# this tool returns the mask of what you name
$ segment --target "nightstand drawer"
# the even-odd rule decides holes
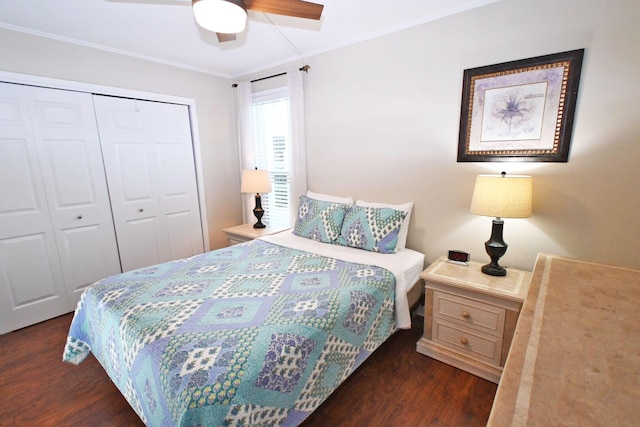
[[[496,366],[500,366],[502,343],[502,338],[489,335],[453,324],[443,320],[435,318],[433,328],[433,341],[441,345],[460,353]]]
[[[503,337],[506,310],[503,308],[451,294],[438,291],[434,291],[434,316],[472,329],[499,337]]]
[[[223,229],[227,236],[229,245],[234,245],[253,240],[258,238],[275,234],[288,229],[284,227],[272,227],[268,226],[264,228],[254,228],[252,224],[244,224],[237,226]]]
[[[236,245],[248,241],[252,240],[252,239],[236,237],[228,237],[228,241],[230,246]]]

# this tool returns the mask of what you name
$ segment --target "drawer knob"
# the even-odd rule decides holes
[[[466,319],[467,319],[471,316],[470,315],[468,312],[464,311],[462,313],[462,317]]]
[[[468,344],[468,339],[464,337],[463,336],[460,340],[461,344],[466,345]]]

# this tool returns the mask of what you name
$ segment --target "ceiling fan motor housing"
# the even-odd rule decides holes
[[[212,32],[227,34],[234,34],[243,31],[246,25],[247,15],[247,11],[243,0],[192,0],[192,5],[196,22],[202,27]]]
[[[320,20],[324,5],[300,0],[192,0],[192,5],[196,21],[202,27],[210,31],[216,32],[220,42],[236,40],[235,34],[243,31],[246,27],[247,15],[247,10],[316,20]]]

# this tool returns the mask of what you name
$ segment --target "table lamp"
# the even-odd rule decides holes
[[[255,193],[255,207],[253,210],[255,217],[256,215],[257,221],[253,227],[256,228],[264,228],[266,227],[261,220],[264,214],[264,211],[261,204],[261,197],[260,193],[267,193],[272,191],[270,176],[269,172],[265,170],[258,170],[256,167],[255,170],[243,170],[241,181],[241,193]]]
[[[481,271],[486,274],[494,276],[503,276],[507,274],[506,269],[498,264],[498,260],[505,254],[508,246],[503,239],[503,231],[504,221],[500,218],[525,218],[531,216],[532,208],[532,178],[528,176],[516,175],[507,176],[505,171],[499,175],[478,175],[476,181],[471,204],[471,212],[478,215],[495,217],[492,222],[492,229],[491,236],[485,244],[485,248],[492,262],[481,267]]]

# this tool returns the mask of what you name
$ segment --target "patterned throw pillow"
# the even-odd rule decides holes
[[[360,206],[352,206],[346,214],[337,244],[382,253],[395,253],[400,229],[402,225],[406,212],[396,210],[388,208],[380,208]]]
[[[298,213],[293,233],[298,236],[326,243],[332,243],[338,238],[345,215],[350,205],[340,203],[316,200],[304,196],[300,196],[299,203]]]

